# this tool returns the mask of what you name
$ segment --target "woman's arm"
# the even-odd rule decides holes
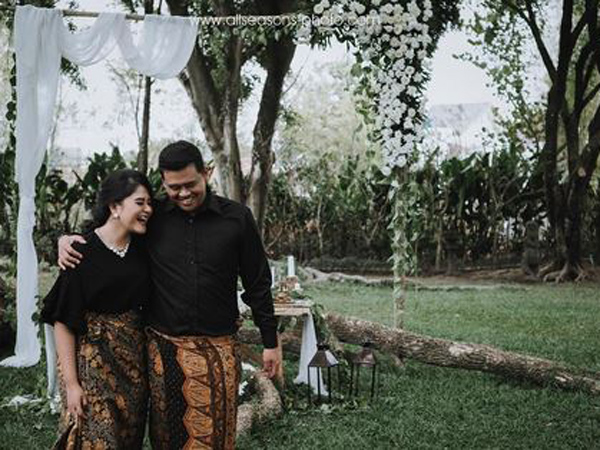
[[[67,411],[74,417],[78,416],[82,418],[84,414],[83,408],[86,404],[85,395],[80,385],[77,373],[75,343],[75,336],[71,330],[64,324],[57,321],[54,325],[54,331],[56,344],[56,348],[62,373],[63,380],[65,384],[67,396]]]

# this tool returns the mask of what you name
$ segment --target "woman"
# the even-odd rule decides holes
[[[69,445],[73,448],[138,449],[142,447],[147,413],[148,382],[146,377],[145,340],[141,320],[140,311],[149,294],[149,270],[146,255],[140,235],[146,233],[147,223],[152,213],[152,189],[146,177],[135,170],[120,170],[111,174],[103,181],[93,213],[93,230],[85,236],[87,244],[75,246],[84,256],[83,260],[76,268],[63,271],[44,301],[42,321],[53,324],[61,379],[62,410],[60,431],[61,437],[55,448]]]

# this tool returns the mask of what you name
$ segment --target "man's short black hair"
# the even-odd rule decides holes
[[[187,141],[181,140],[166,146],[161,152],[159,156],[159,169],[162,175],[164,170],[175,171],[183,169],[190,164],[195,164],[197,170],[200,172],[204,171],[205,165],[200,150],[193,144]]]

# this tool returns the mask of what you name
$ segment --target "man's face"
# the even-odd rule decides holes
[[[170,199],[181,209],[186,212],[192,212],[198,209],[203,202],[206,196],[207,176],[206,171],[199,172],[194,164],[192,163],[182,169],[175,171],[163,170],[163,185]]]

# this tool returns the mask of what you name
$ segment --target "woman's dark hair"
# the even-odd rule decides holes
[[[146,188],[150,196],[154,195],[149,181],[146,176],[137,170],[129,169],[122,169],[110,173],[102,182],[99,190],[97,194],[96,204],[92,210],[92,219],[88,228],[90,230],[104,225],[110,216],[110,205],[121,201],[128,197],[140,186]]]

